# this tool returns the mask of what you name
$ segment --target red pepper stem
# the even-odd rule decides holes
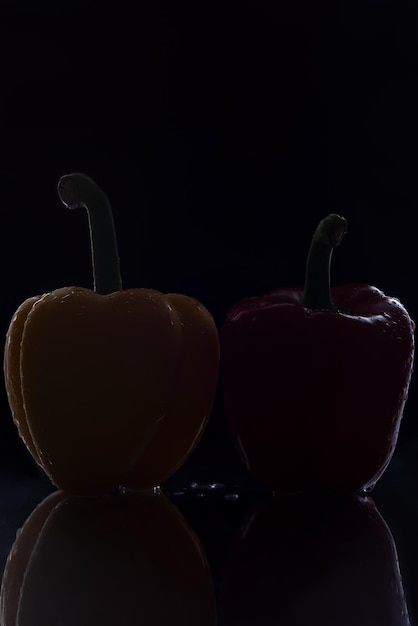
[[[89,222],[94,284],[94,291],[101,294],[108,294],[122,289],[117,243],[112,212],[108,199],[100,187],[86,175],[79,173],[72,173],[61,177],[58,183],[58,194],[61,201],[67,208],[74,209],[84,207],[87,211]]]
[[[314,233],[309,251],[307,260],[304,291],[302,299],[303,306],[309,309],[327,309],[332,310],[337,308],[331,298],[330,282],[330,268],[333,249],[340,244],[346,232],[347,226],[347,222],[345,218],[335,214],[331,214],[320,221]]]

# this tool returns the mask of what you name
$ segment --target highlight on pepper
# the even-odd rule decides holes
[[[96,495],[110,493],[122,486],[137,490],[152,489],[168,479],[185,461],[197,445],[205,429],[211,413],[217,383],[219,362],[219,341],[217,329],[210,312],[193,297],[175,293],[164,294],[154,289],[139,287],[123,289],[120,273],[118,251],[111,208],[106,195],[92,179],[80,172],[61,177],[58,186],[58,194],[63,204],[69,208],[86,207],[89,220],[94,281],[94,290],[76,286],[61,287],[48,293],[27,298],[16,310],[7,332],[4,355],[4,377],[9,405],[20,436],[34,458],[57,488],[76,495]]]
[[[308,254],[304,286],[277,288],[261,296],[247,297],[231,307],[224,322],[221,335],[222,368],[221,375],[225,412],[231,434],[239,454],[248,471],[263,484],[280,493],[318,491],[342,494],[370,491],[385,471],[394,453],[413,368],[414,354],[414,324],[406,308],[397,298],[389,297],[376,287],[361,283],[355,283],[331,288],[330,268],[333,251],[341,242],[347,230],[346,218],[332,213],[320,221],[314,233]]]

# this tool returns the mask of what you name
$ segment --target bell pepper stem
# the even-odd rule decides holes
[[[112,212],[108,199],[100,187],[89,177],[80,173],[71,173],[61,177],[58,183],[58,194],[61,201],[66,207],[72,209],[85,208],[88,214],[94,283],[94,291],[101,294],[108,294],[122,289],[117,243]]]
[[[307,258],[304,290],[302,299],[302,303],[305,308],[312,309],[324,309],[335,310],[336,308],[331,296],[330,281],[330,268],[333,249],[340,244],[347,230],[347,222],[345,218],[335,214],[331,214],[320,221],[314,233]]]

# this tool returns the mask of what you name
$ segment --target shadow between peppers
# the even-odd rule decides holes
[[[370,497],[325,497],[294,495],[266,497],[249,512],[234,539],[226,562],[220,596],[220,626],[263,626],[280,624],[280,626],[332,626],[410,626],[395,543],[389,528]]]
[[[123,494],[111,497],[84,498],[67,496],[55,491],[37,506],[18,533],[9,555],[3,576],[0,599],[0,617],[2,626],[74,624],[90,626],[112,624],[155,626],[216,626],[216,609],[212,578],[205,554],[199,540],[175,505],[162,493]]]

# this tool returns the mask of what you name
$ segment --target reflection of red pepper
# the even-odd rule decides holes
[[[248,514],[232,543],[225,567],[221,588],[220,626],[265,626],[275,624],[282,626],[399,626],[409,626],[408,611],[402,584],[395,543],[388,527],[370,497],[318,497],[301,494],[268,498],[258,503]]]
[[[343,286],[330,290],[329,266],[333,248],[339,244],[345,232],[346,222],[339,216],[331,215],[320,222],[313,238],[307,265],[305,288],[275,290],[263,296],[244,299],[231,308],[225,320],[221,337],[222,377],[225,408],[231,431],[242,459],[252,474],[268,486],[280,492],[321,489],[337,492],[351,492],[373,487],[390,461],[396,444],[399,426],[412,372],[414,349],[413,324],[406,310],[398,300],[386,296],[375,287],[359,284]]]

